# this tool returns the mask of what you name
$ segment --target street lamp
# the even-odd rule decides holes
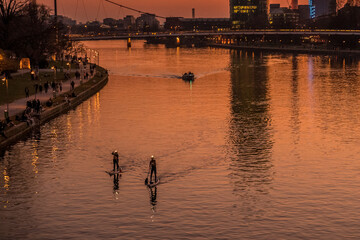
[[[9,103],[8,88],[8,79],[5,77],[1,80],[4,81],[6,86],[7,102],[7,108],[5,112],[4,113],[5,120],[7,120],[9,117]]]
[[[57,67],[53,66],[50,68],[54,70],[54,80],[56,80],[56,68]]]
[[[71,63],[67,63],[66,65],[68,66],[70,73],[71,71]]]

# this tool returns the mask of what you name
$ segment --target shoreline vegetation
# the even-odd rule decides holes
[[[92,78],[72,90],[59,94],[56,98],[52,98],[52,105],[47,107],[45,102],[40,103],[46,107],[41,111],[35,114],[27,121],[20,121],[18,115],[12,116],[9,117],[10,122],[0,129],[0,152],[4,151],[9,146],[24,138],[28,137],[32,130],[37,129],[45,123],[73,109],[87,99],[95,94],[107,84],[108,78],[107,70],[99,66],[96,66],[96,72]]]

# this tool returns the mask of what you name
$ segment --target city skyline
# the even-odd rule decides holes
[[[150,13],[154,13],[160,16],[169,17],[191,17],[192,13],[192,8],[195,8],[196,12],[196,17],[211,18],[228,18],[230,14],[229,11],[229,0],[211,0],[207,1],[203,0],[191,1],[193,0],[173,1],[171,2],[163,0],[155,0],[150,2],[145,0],[139,0],[136,2],[131,2],[127,0],[119,1],[115,0],[114,2]],[[127,15],[140,16],[136,12],[130,11],[113,5],[103,0],[79,0],[75,1],[67,0],[58,1],[58,14],[66,16],[78,21],[79,22],[83,22],[97,20],[101,21],[105,18],[111,18],[120,19]],[[283,8],[289,5],[287,0],[270,0],[269,4],[280,3]],[[38,0],[37,2],[48,6],[53,10],[53,0]],[[299,0],[299,5],[308,4],[308,1],[304,0]]]

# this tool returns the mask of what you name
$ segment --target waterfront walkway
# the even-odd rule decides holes
[[[26,109],[26,105],[27,101],[35,99],[39,99],[42,103],[54,97],[54,94],[51,87],[49,87],[49,89],[47,93],[45,93],[44,89],[41,93],[39,92],[36,94],[30,95],[27,99],[26,97],[19,99],[16,100],[8,104],[6,104],[0,105],[0,120],[4,120],[5,119],[4,112],[7,108],[8,106],[9,110],[9,116],[11,117],[16,115],[20,113]],[[70,84],[73,80],[75,84],[75,88],[81,84],[81,82],[80,84],[81,79],[77,79],[74,77],[62,82],[62,91],[60,92],[61,91],[56,92],[56,96],[68,92],[70,92],[71,88]],[[85,80],[81,80],[83,84],[94,77],[96,72],[94,69],[94,73],[91,77],[90,72],[89,74],[89,78]],[[90,66],[88,65],[84,71],[88,71],[89,72]],[[24,94],[25,96],[25,91]]]

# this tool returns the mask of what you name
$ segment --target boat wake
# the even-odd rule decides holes
[[[109,73],[112,75],[115,75],[123,77],[134,77],[149,78],[153,78],[172,79],[182,79],[183,75],[183,73],[179,74],[180,75],[174,74],[128,74],[113,72]],[[227,72],[230,70],[227,68],[222,68],[224,69],[220,69],[208,72],[199,73],[195,73],[195,79],[203,78],[209,76],[216,74],[225,73],[223,72]]]
[[[111,74],[123,77],[135,77],[152,78],[157,78],[174,79],[181,79],[182,77],[181,75],[167,74],[151,75],[153,74],[119,74],[112,72]]]

